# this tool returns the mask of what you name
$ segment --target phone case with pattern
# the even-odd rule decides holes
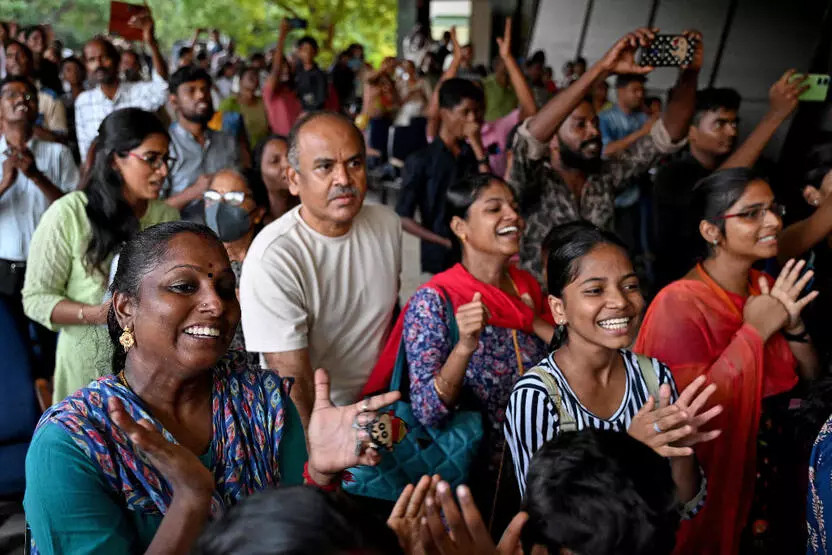
[[[696,44],[694,40],[690,40],[682,35],[657,35],[650,45],[641,48],[640,52],[639,63],[641,66],[664,67],[668,67],[688,65],[692,62]]]

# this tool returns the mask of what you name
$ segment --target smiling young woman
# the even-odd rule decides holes
[[[760,486],[768,482],[766,469],[757,465],[757,431],[777,426],[760,426],[761,421],[783,404],[788,405],[789,398],[782,396],[798,383],[798,375],[809,380],[817,374],[818,360],[799,314],[817,293],[802,294],[812,276],[811,270],[801,276],[804,262],[788,262],[776,280],[751,268],[756,262],[777,256],[777,237],[782,228],[781,211],[767,182],[745,167],[717,171],[696,185],[700,234],[708,246],[708,256],[682,279],[661,290],[647,312],[635,350],[665,360],[681,387],[705,376],[718,390],[711,403],[719,403],[726,409],[712,425],[724,431],[720,439],[696,450],[709,476],[708,504],[701,515],[681,526],[678,553],[734,554],[739,551],[741,534],[748,523],[753,497],[766,498],[765,487],[754,488],[756,477],[761,473]],[[759,442],[770,447],[765,459],[779,456],[781,441],[773,433]]]
[[[658,360],[639,356],[627,350],[635,338],[645,303],[629,256],[619,239],[587,222],[575,222],[554,227],[544,241],[549,306],[557,328],[552,344],[552,352],[516,383],[506,410],[505,433],[513,458],[521,494],[526,492],[526,476],[532,456],[546,442],[564,432],[587,429],[613,430],[628,433],[669,460],[683,516],[695,515],[704,501],[706,484],[693,454],[692,445],[715,439],[719,431],[699,432],[700,428],[721,411],[719,407],[703,412],[702,407],[716,388],[703,386],[704,380],[696,381],[680,394],[667,367]]]

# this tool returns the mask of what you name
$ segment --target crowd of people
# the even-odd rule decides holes
[[[371,68],[359,43],[338,54],[329,71],[317,65],[318,42],[284,19],[272,50],[242,58],[219,31],[198,30],[166,57],[156,39],[153,16],[146,8],[130,21],[142,33],[142,46],[94,36],[76,53],[66,50],[48,27],[0,22],[0,302],[29,348],[33,377],[49,380],[53,390],[27,451],[24,506],[32,553],[404,553],[697,554],[828,553],[832,548],[832,468],[832,382],[829,378],[829,328],[824,319],[832,229],[832,161],[812,159],[805,184],[784,184],[758,160],[775,132],[798,108],[804,80],[791,69],[771,86],[767,113],[738,145],[739,94],[730,88],[699,88],[705,36],[684,30],[695,51],[664,98],[645,96],[651,67],[636,63],[637,50],[649,46],[659,30],[642,28],[624,35],[594,64],[577,58],[556,83],[542,51],[518,60],[507,18],[490,71],[474,64],[473,45],[460,45],[453,28],[436,41],[420,26],[403,41],[402,56]],[[373,140],[379,126],[415,131],[421,142],[403,161],[394,209],[365,199],[375,179],[367,163],[388,161]],[[423,283],[409,299],[400,299],[403,233],[418,237]],[[787,187],[798,188],[813,212],[804,220],[788,220],[778,197]]]

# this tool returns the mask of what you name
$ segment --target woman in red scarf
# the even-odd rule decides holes
[[[680,389],[702,374],[719,387],[709,402],[721,404],[724,409],[711,426],[722,429],[722,436],[712,442],[698,445],[695,450],[709,481],[707,501],[703,511],[695,519],[682,523],[676,553],[736,554],[739,550],[741,535],[747,524],[754,493],[757,470],[757,438],[764,399],[790,390],[798,383],[798,375],[809,380],[818,372],[818,361],[799,314],[817,293],[800,294],[811,278],[811,271],[801,277],[802,263],[788,262],[776,280],[751,268],[754,263],[777,256],[777,236],[782,227],[782,210],[775,202],[770,186],[747,169],[737,168],[717,171],[697,185],[702,217],[699,230],[709,248],[709,255],[684,278],[663,289],[649,308],[634,350],[660,359],[669,365]]]
[[[488,460],[482,467],[486,475],[479,480],[492,496],[482,495],[481,509],[487,510],[494,493],[504,441],[501,429],[509,396],[516,380],[525,368],[530,368],[544,356],[554,328],[541,317],[547,313],[540,287],[532,275],[515,267],[510,261],[517,253],[524,224],[517,212],[514,194],[503,180],[493,175],[481,174],[464,181],[448,193],[448,208],[451,213],[450,226],[456,241],[455,248],[461,248],[461,263],[435,276],[414,294],[403,311],[362,395],[388,386],[401,337],[405,333],[410,383],[410,399],[415,417],[425,426],[440,426],[460,404],[483,411]],[[459,332],[459,341],[454,345],[450,340],[449,321],[455,317]],[[446,296],[453,306],[454,314],[446,313]],[[504,476],[511,475],[510,466]]]

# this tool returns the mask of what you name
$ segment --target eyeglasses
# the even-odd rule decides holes
[[[726,214],[720,217],[721,220],[738,217],[755,222],[761,222],[767,213],[770,212],[781,218],[785,215],[786,211],[785,206],[775,203],[773,203],[768,206],[756,206],[743,211],[732,214]]]
[[[128,152],[128,156],[135,158],[144,162],[150,166],[154,170],[158,170],[164,165],[169,170],[176,163],[177,159],[168,155],[160,155],[155,153],[144,155],[140,155],[133,152]]]
[[[210,202],[224,202],[233,206],[238,206],[242,205],[248,195],[247,193],[239,191],[231,191],[224,193],[213,190],[208,190],[203,193],[203,200]]]
[[[33,100],[34,96],[30,93],[26,92],[22,92],[11,90],[7,90],[2,92],[2,97],[6,99],[16,100],[18,98],[22,98],[24,101],[29,102]]]

